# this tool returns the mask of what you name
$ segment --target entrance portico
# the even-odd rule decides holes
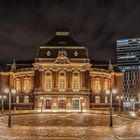
[[[63,111],[65,112],[70,111],[74,111],[78,112],[82,110],[80,109],[83,108],[85,110],[89,109],[88,108],[88,99],[86,97],[81,100],[81,96],[75,97],[61,96],[63,95],[55,96],[47,96],[43,95],[41,96],[36,96],[35,101],[36,101],[35,104],[36,105],[35,108],[36,109],[40,110],[42,108],[43,111]]]

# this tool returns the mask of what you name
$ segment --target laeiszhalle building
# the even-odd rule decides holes
[[[29,64],[19,64],[14,61],[9,71],[2,71],[0,74],[0,78],[1,94],[5,96],[4,89],[6,88],[15,89],[16,93],[12,95],[12,108],[19,109],[43,109],[43,111],[79,111],[81,110],[85,111],[96,108],[101,108],[109,106],[110,102],[110,97],[104,92],[107,90],[117,89],[117,94],[122,96],[122,82],[123,74],[119,72],[114,72],[111,63],[109,65],[108,70],[103,69],[99,68],[93,68],[93,64],[91,64],[90,59],[88,53],[88,49],[84,46],[78,43],[72,38],[70,37],[69,32],[56,32],[55,38],[53,38],[44,45],[39,47],[35,58],[33,62]],[[113,104],[117,103],[116,99],[117,98],[113,97]],[[4,102],[6,106],[8,103],[8,97]]]

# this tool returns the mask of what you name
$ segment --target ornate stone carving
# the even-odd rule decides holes
[[[55,61],[56,64],[69,64],[70,62],[67,57],[67,55],[66,51],[62,50],[61,50],[58,52],[58,56]]]
[[[50,51],[47,51],[47,56],[50,56],[51,55]]]
[[[74,56],[78,56],[78,52],[76,50],[74,53]]]

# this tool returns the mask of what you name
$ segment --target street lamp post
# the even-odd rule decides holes
[[[14,94],[16,93],[16,90],[15,89],[11,89],[11,91],[9,88],[5,88],[4,91],[4,92],[8,94],[9,100],[9,108],[8,121],[8,127],[11,127],[11,116],[12,118],[11,111],[11,93]]]
[[[110,96],[110,127],[113,127],[113,122],[112,109],[112,100],[113,94],[116,94],[117,92],[117,90],[115,89],[111,89],[113,90],[106,90],[106,94],[109,94]]]
[[[82,103],[83,97],[80,97],[81,109],[81,114],[82,112]]]
[[[3,115],[4,113],[4,100],[6,97],[6,96],[2,94],[1,96],[0,94],[1,102],[1,111]]]
[[[121,107],[121,100],[123,100],[123,96],[119,96],[119,95],[116,97],[119,101],[119,115],[120,117]]]

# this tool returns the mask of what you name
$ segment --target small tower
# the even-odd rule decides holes
[[[111,59],[107,60],[109,61],[108,69],[110,72],[114,72],[112,62],[111,64]]]
[[[14,72],[16,69],[16,64],[15,59],[14,57],[13,62],[11,66],[11,70],[9,70]]]

